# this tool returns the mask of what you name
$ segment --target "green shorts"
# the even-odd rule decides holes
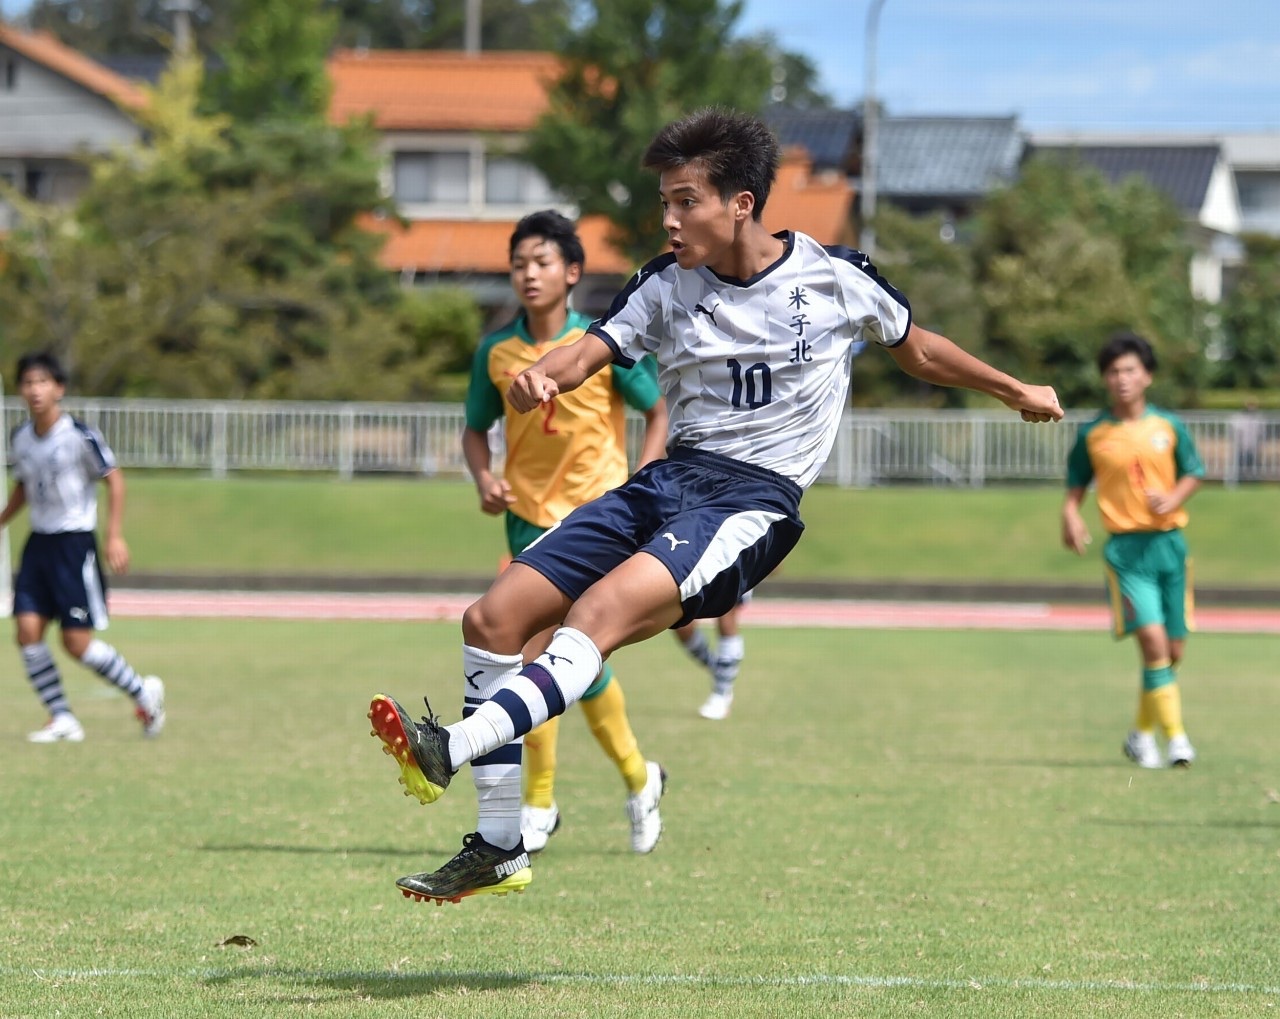
[[[1194,626],[1194,601],[1192,579],[1192,566],[1183,532],[1177,529],[1166,532],[1142,532],[1111,535],[1105,547],[1106,578],[1113,618],[1113,632],[1118,639],[1144,626],[1161,623],[1171,639],[1183,639]]]
[[[512,557],[516,556],[549,529],[531,523],[508,511],[505,515],[506,534],[509,551]],[[607,686],[613,677],[613,671],[610,665],[606,662],[599,676],[582,696],[581,700],[589,700],[599,695]]]

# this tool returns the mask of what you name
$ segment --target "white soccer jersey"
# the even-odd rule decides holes
[[[32,531],[43,534],[94,531],[97,523],[97,483],[116,466],[114,455],[98,431],[63,412],[45,436],[38,436],[31,420],[14,430],[11,443],[14,476],[24,487]]]
[[[847,402],[852,358],[867,340],[894,347],[905,339],[910,325],[910,308],[905,298],[878,275],[865,254],[843,247],[825,247],[804,233],[777,234],[787,245],[782,257],[749,281],[723,278],[706,267],[682,270],[671,253],[653,260],[637,273],[592,330],[614,349],[616,362],[627,367],[649,352],[659,364],[659,380],[668,404],[671,443],[702,449],[771,470],[807,487],[817,478],[830,452]]]

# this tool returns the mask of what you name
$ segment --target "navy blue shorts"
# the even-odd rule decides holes
[[[603,576],[642,550],[665,564],[679,588],[683,614],[676,626],[697,618],[719,617],[737,605],[744,595],[772,572],[797,543],[804,527],[798,513],[802,489],[776,473],[712,453],[677,446],[667,459],[651,462],[620,487],[572,511],[514,559],[537,570],[574,602]]]
[[[63,629],[84,628],[105,629],[108,621],[106,605],[106,583],[100,566],[96,538],[93,532],[67,532],[50,534],[31,533],[24,549],[14,591],[14,614],[33,613],[47,619],[58,619]]]

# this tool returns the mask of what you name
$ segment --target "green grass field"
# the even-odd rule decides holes
[[[1134,770],[1118,753],[1135,687],[1132,649],[1095,634],[753,630],[733,718],[717,726],[696,717],[705,682],[667,638],[616,655],[641,745],[670,771],[663,842],[650,858],[629,854],[621,783],[573,715],[563,727],[557,797],[565,817],[526,894],[438,908],[401,899],[393,878],[443,862],[475,819],[467,776],[436,806],[405,799],[363,716],[378,689],[412,702],[425,691],[456,718],[456,627],[450,625],[118,620],[110,637],[138,665],[168,679],[170,726],[160,740],[143,742],[126,702],[79,668],[66,670],[70,693],[89,734],[83,745],[28,746],[22,736],[42,720],[12,652],[0,694],[0,865],[0,1016],[216,1017],[785,1017],[1269,1016],[1280,1004],[1276,942],[1280,776],[1272,722],[1280,710],[1275,638],[1198,636],[1182,678],[1187,718],[1202,759],[1188,772]],[[231,935],[251,936],[255,947],[219,947]]]
[[[366,478],[345,484],[330,477],[264,477],[241,475],[222,481],[187,474],[135,472],[128,472],[129,497],[126,527],[136,571],[175,573],[299,573],[355,575],[491,574],[505,546],[501,521],[481,515],[472,486],[464,482]],[[1024,580],[1097,584],[1101,575],[1101,531],[1091,499],[1087,518],[1098,539],[1085,560],[1068,554],[1059,546],[1058,515],[1062,493],[1055,487],[959,489],[929,487],[856,490],[816,487],[806,495],[802,509],[808,531],[779,574],[785,579]],[[1280,556],[1258,554],[1258,550],[1280,548],[1280,487],[1248,486],[1232,491],[1211,485],[1194,497],[1189,535],[1200,583],[1280,588]],[[24,538],[26,514],[12,526],[15,555]]]

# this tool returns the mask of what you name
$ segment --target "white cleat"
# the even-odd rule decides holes
[[[1188,768],[1196,757],[1196,752],[1185,733],[1170,738],[1167,745],[1167,756],[1169,767]]]
[[[649,760],[646,764],[647,774],[646,786],[638,793],[627,797],[626,811],[631,824],[631,846],[633,851],[640,854],[647,854],[653,850],[662,835],[662,824],[659,811],[659,804],[665,789],[666,773],[658,763]]]
[[[69,712],[62,712],[53,716],[45,726],[28,734],[27,738],[28,742],[43,744],[59,742],[83,742],[85,735],[84,729],[74,715]]]
[[[146,737],[156,737],[163,729],[166,721],[165,700],[165,688],[163,683],[158,677],[148,676],[142,680],[142,691],[138,699],[135,714],[143,728],[143,732]]]
[[[560,815],[557,806],[553,803],[551,807],[545,808],[522,804],[520,823],[521,832],[526,852],[531,854],[542,851],[546,846],[551,835],[557,831],[560,825]]]
[[[733,692],[724,693],[712,692],[707,699],[699,709],[699,715],[704,719],[720,721],[726,719],[730,713],[733,697]]]
[[[1131,730],[1128,735],[1123,746],[1123,751],[1126,757],[1143,768],[1156,769],[1163,767],[1163,763],[1153,733],[1136,730]]]

